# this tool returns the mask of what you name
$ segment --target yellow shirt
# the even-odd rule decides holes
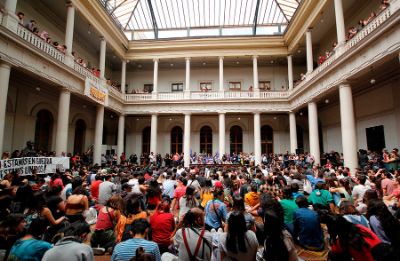
[[[245,194],[245,203],[250,206],[253,207],[257,204],[259,203],[259,193],[255,192],[247,192],[249,193]]]
[[[213,199],[213,194],[210,192],[206,193],[202,193],[201,196],[201,205],[204,209],[208,201]]]

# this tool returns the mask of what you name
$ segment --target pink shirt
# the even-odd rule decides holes
[[[381,182],[382,189],[386,189],[386,194],[383,196],[391,195],[393,193],[394,189],[394,181],[390,179],[386,178],[384,178]]]

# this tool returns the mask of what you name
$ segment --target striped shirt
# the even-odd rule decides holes
[[[141,238],[133,238],[128,240],[127,240],[116,245],[116,246],[111,257],[111,261],[128,261],[133,257],[134,257],[136,253],[136,249],[139,247],[143,247],[145,251],[145,253],[153,254],[156,260],[156,261],[160,261],[161,259],[159,249],[157,244],[151,241],[146,240]]]

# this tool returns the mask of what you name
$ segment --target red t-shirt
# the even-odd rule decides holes
[[[370,235],[370,237],[364,237],[365,242],[369,245],[369,248],[365,247],[360,251],[359,251],[355,249],[350,246],[348,247],[348,251],[354,261],[374,261],[374,258],[372,257],[371,250],[373,248],[377,245],[381,243],[381,241],[374,232],[373,232],[369,229],[361,225],[355,225],[364,233],[366,233]],[[339,242],[339,240],[338,239],[334,245],[332,245],[332,252],[335,253],[342,253],[345,251],[342,247]]]
[[[56,178],[54,181],[50,180],[50,184],[49,182],[50,187],[53,187],[60,186],[63,190],[64,186],[61,178]]]
[[[103,211],[101,209],[99,212],[95,228],[97,230],[103,230],[112,229],[114,228],[113,221],[116,223],[116,222],[113,209],[108,208],[109,213],[103,213]]]
[[[183,196],[185,195],[186,191],[186,187],[184,186],[178,186],[175,190],[173,198],[176,199],[176,208],[179,209],[179,199]]]
[[[92,182],[91,187],[91,195],[94,199],[98,199],[99,195],[99,187],[102,182],[101,180],[96,180]]]
[[[172,213],[166,213],[155,211],[153,215],[150,218],[150,223],[152,230],[152,240],[156,243],[165,246],[169,246],[171,242],[170,243],[170,239],[175,228],[175,224],[174,217]]]

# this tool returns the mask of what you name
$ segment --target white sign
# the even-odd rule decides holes
[[[5,174],[13,171],[17,171],[21,175],[31,175],[34,170],[37,174],[41,174],[54,173],[58,170],[62,172],[69,168],[70,161],[69,157],[25,157],[23,158],[18,158],[3,160],[0,161],[0,178],[2,178]]]

